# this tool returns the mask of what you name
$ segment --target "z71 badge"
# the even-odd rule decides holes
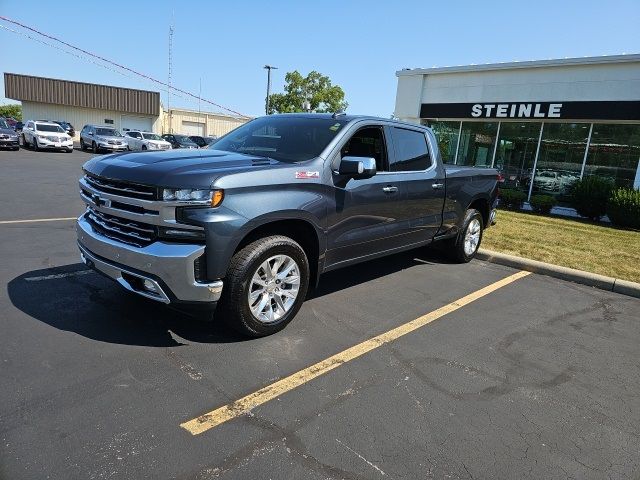
[[[320,178],[320,176],[319,171],[297,171],[295,174],[295,178],[298,179],[315,179]]]

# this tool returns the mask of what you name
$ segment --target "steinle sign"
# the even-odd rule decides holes
[[[471,117],[477,117],[510,118],[561,118],[562,103],[501,103],[497,104],[474,104],[471,108]]]

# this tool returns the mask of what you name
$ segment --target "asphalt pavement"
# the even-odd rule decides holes
[[[323,275],[318,289],[311,293],[295,320],[284,331],[267,338],[249,340],[237,336],[216,319],[212,323],[129,293],[80,264],[72,219],[83,211],[76,184],[89,154],[21,151],[0,153],[0,275],[6,286],[0,295],[0,479],[163,479],[281,479],[574,478],[578,479],[637,478],[640,467],[640,299],[532,274],[487,291],[481,290],[518,272],[511,268],[477,260],[465,265],[450,264],[436,249],[418,249]],[[249,411],[195,435],[180,425],[269,386],[282,379],[380,335],[446,307],[443,315],[291,388]],[[458,303],[471,294],[473,301]]]

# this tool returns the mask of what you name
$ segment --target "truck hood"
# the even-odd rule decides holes
[[[214,181],[220,176],[245,170],[255,170],[288,167],[293,165],[262,157],[215,150],[175,149],[175,150],[152,152],[133,152],[108,155],[93,158],[84,165],[83,169],[92,174],[112,179],[164,187],[185,188],[209,188]]]

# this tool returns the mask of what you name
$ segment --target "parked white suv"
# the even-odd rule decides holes
[[[163,139],[158,135],[152,132],[134,131],[126,131],[124,134],[124,140],[127,144],[129,150],[167,150],[171,149],[171,144]]]
[[[32,146],[34,150],[47,149],[63,150],[69,153],[73,152],[73,140],[59,124],[50,121],[36,120],[38,121],[29,120],[24,125],[22,133],[23,146]]]

